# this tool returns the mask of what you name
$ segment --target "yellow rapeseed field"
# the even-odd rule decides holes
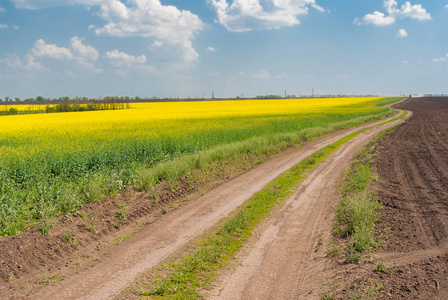
[[[0,116],[0,235],[11,234],[25,227],[29,222],[46,216],[72,211],[78,206],[93,200],[102,193],[108,193],[103,186],[106,182],[114,182],[117,190],[136,184],[141,168],[149,168],[160,162],[184,155],[258,137],[273,136],[294,132],[299,132],[308,128],[323,128],[322,132],[331,130],[336,125],[358,118],[362,121],[385,113],[388,109],[379,106],[394,100],[376,97],[366,98],[328,98],[261,100],[144,103],[131,103],[131,109],[59,113]],[[99,183],[100,189],[93,197],[92,182]],[[27,104],[9,107],[28,110]],[[35,110],[43,109],[34,105]]]

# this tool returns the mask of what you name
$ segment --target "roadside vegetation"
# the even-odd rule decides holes
[[[316,152],[277,178],[257,194],[231,217],[221,222],[217,229],[199,242],[194,249],[176,262],[167,264],[160,271],[166,275],[161,279],[157,280],[150,285],[149,289],[143,289],[138,292],[142,296],[147,296],[153,299],[202,299],[201,291],[207,288],[213,279],[217,270],[227,265],[244,243],[252,234],[254,229],[271,213],[272,209],[284,201],[304,179],[306,175],[345,143],[358,135],[362,131],[358,131],[345,137],[334,143]]]
[[[389,267],[385,261],[374,261],[370,254],[375,248],[381,247],[381,243],[375,230],[377,224],[381,221],[379,217],[382,206],[376,198],[376,194],[372,187],[376,182],[375,172],[370,165],[372,157],[375,153],[375,143],[395,129],[394,127],[384,131],[358,153],[356,160],[354,160],[345,178],[342,190],[342,200],[335,206],[336,216],[333,232],[335,240],[330,240],[327,250],[327,257],[342,257],[345,264],[357,264],[363,262],[376,265],[371,272],[389,273]],[[358,284],[346,284],[350,287],[340,286],[337,283],[327,284],[321,287],[321,299],[339,299],[338,291],[342,289],[345,291],[344,296],[350,299],[376,299],[387,287],[382,283],[371,282],[369,284],[362,282]],[[405,112],[393,120],[402,118],[408,113]],[[356,278],[362,278],[361,274]]]
[[[343,198],[338,204],[336,208],[337,219],[334,230],[335,234],[349,239],[349,243],[345,250],[347,256],[346,263],[357,263],[361,259],[360,254],[378,246],[375,236],[375,224],[379,221],[378,216],[378,211],[382,208],[378,201],[374,199],[374,192],[370,191],[368,188],[372,181],[372,171],[368,163],[370,160],[370,147],[365,148],[359,155],[358,159],[353,165],[346,179],[346,184],[343,190]]]
[[[374,151],[375,142],[382,138],[393,130],[394,128],[383,131],[379,136],[367,146],[362,149],[359,153],[356,160],[352,162],[351,167],[345,179],[345,184],[342,190],[343,199],[336,205],[336,221],[334,225],[334,234],[343,239],[348,239],[348,244],[345,249],[346,257],[346,263],[358,263],[361,258],[361,254],[367,252],[376,247],[381,246],[375,237],[375,224],[380,222],[379,215],[381,208],[381,204],[375,199],[376,193],[370,188],[376,180],[375,174],[370,165]],[[400,119],[407,115],[406,111],[394,120]],[[335,246],[327,251],[334,254],[333,248],[335,247],[339,250],[339,246]]]
[[[223,161],[231,157],[249,153],[264,154],[277,152],[289,145],[296,144],[335,130],[353,126],[385,117],[391,111],[381,106],[399,100],[399,98],[344,98],[338,99],[312,99],[167,103],[135,103],[132,109],[89,112],[81,114],[53,114],[9,116],[0,119],[0,236],[16,234],[27,227],[40,224],[42,234],[49,234],[54,216],[75,212],[80,206],[93,201],[99,201],[105,195],[113,195],[126,188],[151,189],[156,184],[163,181],[174,182],[181,176],[215,161]]]

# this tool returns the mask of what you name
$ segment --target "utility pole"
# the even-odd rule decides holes
[[[314,97],[314,87],[312,87],[312,97]]]

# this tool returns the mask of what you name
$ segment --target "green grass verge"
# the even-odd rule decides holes
[[[280,176],[258,193],[233,216],[226,220],[213,232],[200,241],[196,247],[179,261],[165,265],[163,269],[166,275],[163,279],[155,281],[149,289],[141,290],[139,295],[149,297],[153,299],[202,299],[201,290],[206,289],[214,277],[217,270],[225,266],[252,234],[255,227],[261,223],[270,213],[272,209],[286,199],[306,176],[312,170],[320,163],[332,154],[345,143],[366,130],[364,129],[351,134],[316,152]]]
[[[354,162],[345,180],[345,184],[342,191],[343,199],[336,205],[336,220],[334,232],[338,235],[351,239],[346,250],[347,255],[346,260],[347,263],[358,263],[361,258],[360,254],[378,246],[378,244],[375,238],[375,225],[379,220],[378,213],[381,208],[380,203],[374,199],[373,193],[368,189],[374,179],[372,177],[372,170],[369,164],[371,157],[371,150],[374,144],[372,143],[362,149],[358,155],[358,159]],[[400,117],[393,119],[395,120],[406,116],[406,111]],[[377,139],[384,134],[380,134]],[[386,132],[391,132],[387,129]]]
[[[358,263],[361,258],[359,254],[367,251],[378,246],[375,236],[375,224],[379,221],[378,214],[381,208],[380,203],[374,199],[374,195],[367,189],[373,180],[372,175],[372,170],[369,164],[371,159],[370,154],[373,142],[360,151],[357,161],[354,162],[348,175],[345,180],[345,185],[343,188],[343,199],[338,204],[336,208],[337,218],[335,226],[335,233],[350,238],[350,242],[347,248],[347,263]],[[401,115],[393,119],[379,124],[382,125],[404,118],[408,112],[404,111]],[[376,137],[376,141],[390,132],[395,128],[389,128]]]

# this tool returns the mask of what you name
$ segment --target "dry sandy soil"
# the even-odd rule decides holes
[[[157,265],[166,258],[181,251],[185,244],[211,229],[218,221],[232,212],[276,177],[316,151],[355,131],[355,129],[341,131],[298,148],[292,148],[263,163],[250,157],[247,162],[233,162],[230,169],[225,172],[214,172],[221,167],[228,169],[229,165],[215,165],[204,179],[201,175],[184,177],[176,186],[159,185],[155,194],[158,200],[154,203],[154,193],[129,191],[115,198],[103,199],[101,203],[92,203],[75,215],[61,217],[49,236],[42,236],[34,229],[19,235],[0,239],[0,276],[10,280],[0,282],[0,299],[7,299],[18,296],[34,299],[106,299],[111,298],[132,282],[138,274]],[[285,251],[281,253],[282,265],[286,267],[289,263],[288,255],[296,256],[294,267],[287,273],[290,279],[299,276],[303,288],[293,289],[295,295],[306,293],[303,289],[311,278],[303,271],[309,260],[309,248],[319,240],[318,231],[319,223],[325,223],[329,205],[326,198],[323,203],[313,201],[323,190],[325,198],[331,194],[335,179],[356,151],[381,130],[392,125],[388,124],[364,132],[339,151],[302,185],[296,195],[299,199],[288,201],[276,214],[280,223],[277,232],[271,235],[260,232],[261,240],[278,243],[283,234],[280,228],[288,228],[287,222],[292,222],[293,229],[303,223],[309,230],[300,229],[299,239],[308,245],[295,250],[291,242],[285,241]],[[126,205],[126,221],[115,218],[117,208]],[[297,213],[305,219],[297,223],[294,218]],[[210,189],[209,181],[220,184]],[[303,205],[307,208],[304,212],[300,209]],[[289,286],[284,284],[282,290]]]

